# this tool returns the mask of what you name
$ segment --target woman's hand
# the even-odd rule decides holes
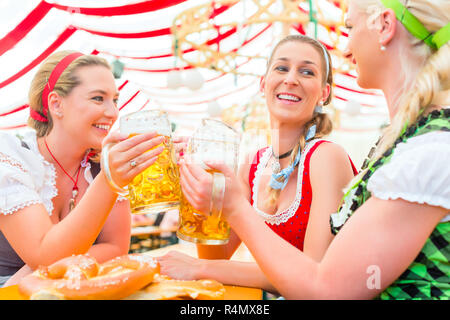
[[[212,192],[213,179],[211,174],[207,172],[200,166],[194,163],[189,155],[185,155],[179,162],[180,178],[180,183],[183,194],[188,201],[193,207],[195,209],[206,215],[209,215]]]
[[[197,210],[208,216],[211,204],[213,180],[212,175],[198,165],[194,164],[189,156],[185,156],[180,162],[180,184],[182,188],[183,194],[191,205]],[[225,177],[225,188],[222,211],[225,218],[234,212],[239,211],[239,204],[249,201],[245,197],[234,171],[225,164],[219,163],[206,162],[205,164],[212,169],[221,172]]]
[[[160,273],[168,276],[173,279],[184,280],[198,280],[201,269],[203,265],[203,260],[195,258],[177,251],[171,251],[163,256],[156,258],[160,265]]]
[[[176,156],[177,164],[179,161],[183,156],[187,149],[187,145],[188,143],[189,137],[179,136],[174,136],[172,139]]]
[[[160,153],[164,150],[164,146],[157,146],[163,143],[165,138],[162,136],[157,136],[156,132],[143,133],[129,138],[125,137],[118,132],[112,132],[103,140],[103,148],[108,144],[113,143],[109,150],[109,157],[108,157],[110,173],[113,180],[118,186],[123,187],[129,184],[133,179],[137,175],[154,163]]]
[[[13,275],[7,280],[3,287],[6,287],[19,284],[22,278],[29,274],[30,274],[34,271],[26,264]]]

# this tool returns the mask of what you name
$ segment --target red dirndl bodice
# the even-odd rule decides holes
[[[301,193],[300,202],[294,214],[292,210],[293,203],[285,212],[275,214],[279,216],[285,215],[290,216],[286,221],[286,218],[271,223],[266,220],[266,224],[277,234],[281,237],[300,250],[303,251],[304,242],[309,216],[312,199],[312,190],[310,180],[310,160],[312,155],[318,146],[323,143],[332,143],[323,139],[315,142],[313,146],[308,151],[306,146],[305,149],[308,154],[300,156],[305,158],[300,161],[298,171],[304,170],[298,179],[301,179],[300,184],[297,182],[297,197],[300,196],[299,191],[299,187],[301,184]],[[254,196],[253,192],[256,172],[259,164],[264,153],[269,150],[267,146],[266,148],[260,149],[256,154],[251,165],[249,173],[249,181],[251,193],[251,203],[254,208]],[[357,171],[349,157],[354,173],[355,175]]]

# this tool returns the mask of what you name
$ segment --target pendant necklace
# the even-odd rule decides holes
[[[275,174],[279,173],[281,170],[281,166],[279,162],[279,160],[287,157],[290,156],[293,150],[294,149],[292,149],[285,153],[279,156],[276,156],[273,151],[273,147],[272,150],[272,155],[274,158],[275,159],[273,163],[272,164],[272,172]]]
[[[77,185],[79,176],[81,169],[81,163],[76,173],[76,179],[73,179],[62,166],[59,162],[54,156],[50,150],[47,144],[45,139],[44,138],[44,142],[48,151],[54,160],[57,164],[63,171],[67,177],[69,177],[73,184],[72,192],[72,196],[69,203],[69,213],[75,206],[76,202],[76,198],[78,194],[78,187]]]

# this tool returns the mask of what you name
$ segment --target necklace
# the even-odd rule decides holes
[[[279,159],[277,160],[285,158],[287,157],[292,153],[293,149],[292,147],[292,149],[285,153],[281,155],[277,156],[274,153],[272,148],[272,156],[277,159]]]
[[[75,201],[78,194],[78,186],[77,186],[80,170],[81,172],[81,163],[76,173],[76,179],[73,179],[72,176],[67,173],[67,172],[55,157],[50,150],[47,144],[45,139],[44,138],[44,142],[48,151],[54,160],[63,171],[67,177],[69,177],[73,183],[72,194],[72,198],[70,199],[69,206],[69,213],[75,206]]]
[[[291,155],[292,152],[294,148],[293,148],[287,152],[281,155],[277,156],[274,154],[273,147],[272,150],[272,155],[274,158],[275,159],[273,163],[272,164],[272,172],[275,174],[280,172],[281,171],[281,167],[279,162],[278,160],[285,158]]]

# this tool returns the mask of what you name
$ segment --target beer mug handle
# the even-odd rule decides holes
[[[114,144],[111,143],[106,145],[102,148],[101,157],[101,165],[102,169],[104,172],[108,182],[111,188],[118,194],[122,196],[124,196],[128,195],[128,191],[126,188],[122,188],[117,185],[113,180],[111,174],[109,166],[109,151],[110,147]]]
[[[210,215],[215,218],[220,219],[222,212],[223,204],[225,189],[225,176],[221,173],[214,172],[212,175],[213,181],[212,191],[212,195],[210,211]]]

